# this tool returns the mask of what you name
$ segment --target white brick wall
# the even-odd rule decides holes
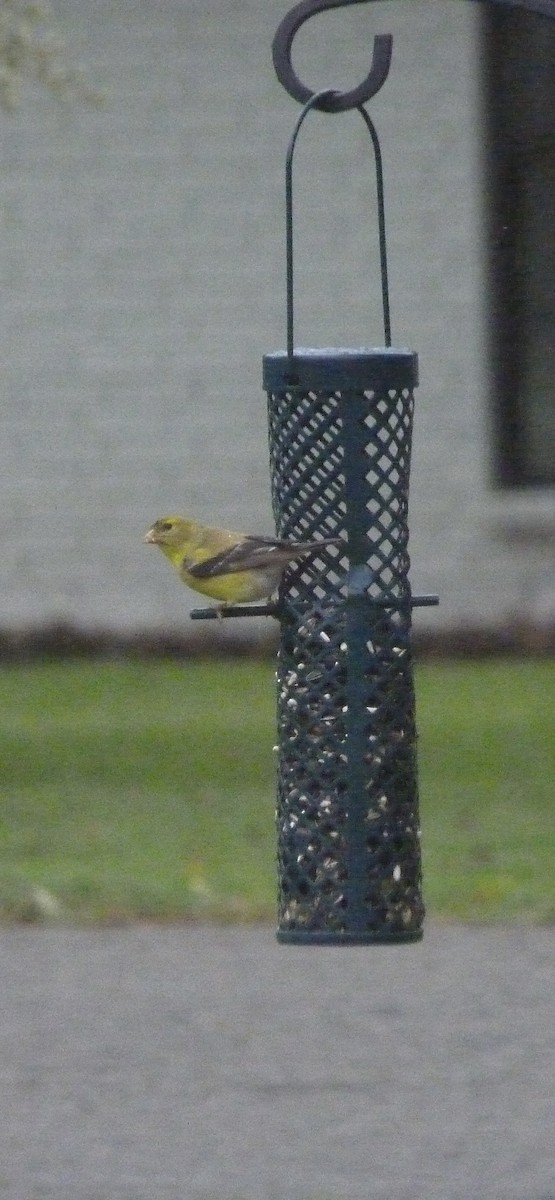
[[[283,163],[285,146],[298,110],[274,77],[269,49],[277,23],[290,5],[282,0],[161,0],[155,5],[138,0],[56,0],[71,58],[81,57],[92,83],[108,92],[103,109],[63,108],[38,92],[28,92],[16,116],[3,116],[0,188],[2,309],[0,323],[2,545],[1,628],[63,617],[85,627],[185,626],[193,598],[175,583],[161,557],[141,544],[142,532],[158,514],[176,509],[258,531],[271,531],[261,356],[284,345]],[[433,0],[402,5],[387,2],[320,15],[304,26],[295,42],[296,69],[313,87],[354,85],[368,68],[373,34],[392,31],[395,39],[391,77],[370,108],[382,138],[386,181],[394,344],[412,346],[421,355],[411,493],[413,587],[441,592],[442,608],[416,618],[429,624],[504,616],[534,602],[529,575],[549,604],[549,575],[544,540],[512,546],[495,535],[505,510],[489,495],[480,309],[481,277],[476,19],[478,6]],[[363,123],[350,113],[342,117],[315,116],[304,128],[296,156],[296,307],[300,344],[378,345],[382,342],[373,167]],[[552,496],[529,499],[535,517],[553,517]]]

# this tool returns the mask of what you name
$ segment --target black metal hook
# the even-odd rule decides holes
[[[326,10],[361,2],[361,0],[302,0],[284,18],[277,29],[272,46],[273,63],[279,81],[293,98],[304,104],[312,99],[314,92],[302,84],[293,68],[291,61],[291,49],[294,38],[301,25],[311,17]],[[359,107],[378,93],[387,78],[390,68],[393,40],[391,35],[377,35],[374,39],[373,59],[369,73],[359,86],[347,92],[329,90],[316,102],[315,107],[327,112],[341,112]]]

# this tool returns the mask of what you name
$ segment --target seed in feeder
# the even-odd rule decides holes
[[[346,642],[342,642],[339,647],[340,651],[345,652],[347,651],[348,647]]]
[[[329,643],[331,640],[329,636],[325,631],[321,631],[320,635],[320,639],[325,643]]]
[[[287,706],[290,710],[294,710],[298,707],[297,702],[293,697],[290,697],[287,701]]]
[[[398,864],[394,867],[393,872],[393,877],[394,881],[398,882],[401,878],[401,868]]]

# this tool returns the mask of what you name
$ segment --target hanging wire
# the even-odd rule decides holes
[[[383,165],[381,149],[377,132],[373,123],[364,107],[360,105],[358,109],[366,124],[372,140],[375,158],[378,219],[378,228],[381,284],[384,331],[384,343],[387,348],[391,347],[391,322],[389,292],[384,194]]]
[[[306,117],[313,108],[320,108],[336,94],[332,89],[325,89],[313,94],[304,106],[297,120],[288,147],[286,159],[286,261],[287,287],[287,353],[291,366],[294,355],[294,275],[293,252],[293,155],[299,132]],[[383,169],[381,150],[378,135],[374,125],[363,105],[358,105],[357,109],[363,118],[371,137],[375,157],[381,285],[385,347],[391,347],[391,325],[387,257]]]

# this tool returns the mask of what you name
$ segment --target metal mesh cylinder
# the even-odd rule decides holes
[[[278,608],[282,631],[278,662],[278,788],[279,940],[304,943],[405,942],[421,938],[423,913],[421,882],[414,703],[410,638],[411,617],[407,515],[414,387],[417,382],[417,356],[408,350],[357,351],[341,349],[271,354],[264,357],[264,385],[268,393],[273,505],[279,536],[300,539],[340,534],[346,547],[325,546],[321,553],[293,564],[283,579]]]

